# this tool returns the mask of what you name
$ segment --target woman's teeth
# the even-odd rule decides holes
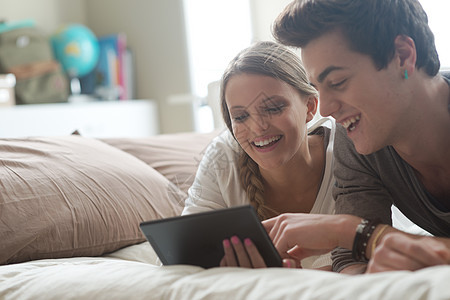
[[[359,121],[360,120],[360,116],[356,116],[348,119],[344,122],[342,123],[343,127],[351,131],[355,129],[355,123]]]
[[[280,136],[275,136],[264,140],[256,141],[254,141],[255,146],[262,147],[266,146],[274,142],[279,140],[282,137]]]

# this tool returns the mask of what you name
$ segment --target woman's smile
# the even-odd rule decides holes
[[[255,139],[251,142],[251,145],[259,152],[268,152],[273,150],[277,147],[279,142],[283,137],[282,135],[273,135],[271,136],[259,137]]]

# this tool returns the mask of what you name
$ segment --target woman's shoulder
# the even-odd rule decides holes
[[[202,161],[201,165],[210,168],[211,166],[230,165],[235,165],[238,159],[240,146],[229,131],[230,130],[225,130],[217,135],[210,143],[205,150],[203,154]]]
[[[240,148],[239,144],[237,142],[234,137],[230,132],[230,131],[226,129],[216,136],[211,142],[207,148],[211,151],[221,151],[233,153],[238,153]]]
[[[311,134],[322,134],[325,132],[329,132],[333,131],[334,133],[336,126],[336,124],[334,119],[330,117],[323,117],[319,116],[317,117],[316,117],[308,123],[308,133]]]
[[[319,117],[312,120],[308,125],[308,135],[319,135],[323,137],[324,144],[325,148],[330,148],[331,151],[333,146],[336,133],[336,125],[335,120],[329,117]]]

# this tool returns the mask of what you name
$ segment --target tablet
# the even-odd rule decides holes
[[[184,264],[200,266],[205,268],[218,267],[224,255],[222,240],[237,235],[242,241],[249,237],[256,246],[268,267],[282,267],[282,261],[280,256],[260,221],[253,207],[248,205],[224,209],[145,222],[140,223],[140,228],[164,265]]]

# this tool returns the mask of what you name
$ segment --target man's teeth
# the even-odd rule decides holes
[[[360,120],[360,116],[355,116],[357,117],[353,117],[348,119],[344,122],[342,124],[344,128],[349,129],[349,126],[351,131],[352,130],[354,129],[354,126],[351,127],[350,126],[355,123]]]
[[[259,141],[255,141],[254,144],[259,147],[262,147],[267,145],[271,143],[280,139],[282,137],[280,136],[273,136],[275,137],[271,137],[271,138]]]

